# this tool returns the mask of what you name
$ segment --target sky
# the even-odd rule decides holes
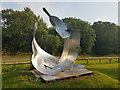
[[[51,24],[50,24],[48,16],[43,12],[42,8],[44,7],[48,10],[51,15],[59,17],[61,19],[69,17],[74,17],[80,19],[84,21],[86,21],[92,24],[93,22],[98,21],[108,21],[114,23],[118,25],[118,2],[32,2],[34,1],[30,2],[11,2],[5,1],[7,2],[2,2],[2,6],[1,10],[4,9],[10,9],[17,10],[21,11],[24,10],[25,6],[26,7],[32,8],[31,9],[36,15],[40,15],[47,24],[49,28],[50,26],[51,28]]]

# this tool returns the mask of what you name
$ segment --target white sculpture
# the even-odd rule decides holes
[[[46,75],[54,75],[59,73],[68,71],[72,70],[73,67],[85,67],[82,65],[74,65],[74,63],[78,54],[77,48],[79,47],[80,43],[80,31],[74,30],[67,30],[68,28],[63,21],[58,18],[54,16],[51,16],[44,7],[43,9],[48,16],[49,16],[50,20],[51,23],[56,30],[59,35],[64,39],[64,48],[61,56],[60,59],[58,59],[55,57],[46,52],[42,49],[41,48],[36,41],[35,36],[35,35],[37,28],[37,23],[35,23],[34,27],[34,31],[32,45],[33,54],[32,57],[32,63],[33,65],[41,74]],[[76,74],[80,73],[80,70],[76,69]],[[74,74],[73,72],[72,74]],[[75,72],[75,69],[74,70]]]

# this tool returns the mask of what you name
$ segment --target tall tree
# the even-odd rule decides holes
[[[33,33],[34,24],[37,20],[38,21],[38,29],[35,37],[36,37],[38,44],[46,51],[51,54],[57,55],[60,43],[60,38],[58,36],[52,35],[49,34],[48,29],[46,24],[40,16],[36,16],[31,10],[31,9],[27,7],[22,11],[15,11],[11,9],[8,9],[2,10],[3,30],[2,28],[3,32],[3,52],[6,52],[13,55],[19,53],[26,53],[31,52],[31,44]],[[40,18],[39,21],[38,20],[38,18]]]
[[[38,17],[32,12],[30,8],[26,7],[23,11],[15,11],[11,9],[8,9],[2,10],[2,15],[3,27],[2,31],[3,33],[2,37],[3,35],[3,51],[8,52],[11,54],[14,54],[22,52],[22,53],[26,52],[30,52],[31,50],[31,45],[33,30],[34,23],[37,21]],[[38,32],[39,33],[43,34],[39,31],[42,30],[44,33],[46,28],[47,28],[45,23],[44,23],[42,19],[40,19],[39,24],[40,24]]]
[[[96,41],[94,49],[95,53],[99,55],[115,54],[119,53],[118,52],[118,26],[117,25],[113,23],[107,22],[97,21],[99,22],[94,22],[94,24],[92,26],[95,31],[96,35]]]

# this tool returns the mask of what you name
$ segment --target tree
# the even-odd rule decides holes
[[[120,26],[118,26],[118,55],[120,55],[120,38],[119,40],[120,32]]]
[[[58,55],[59,53],[58,54],[59,48],[60,43],[61,45],[60,38],[57,36],[51,35],[47,34],[49,35],[44,35],[39,39],[38,40],[40,47],[50,54],[54,55]]]
[[[11,54],[23,53],[27,52],[31,52],[31,45],[33,30],[34,23],[36,22],[39,17],[38,17],[32,12],[30,8],[26,7],[23,11],[15,11],[11,9],[8,9],[2,10],[2,14],[3,26],[2,33],[3,31],[2,37],[3,35],[3,53],[4,51]],[[44,33],[47,28],[46,23],[43,22],[42,17],[39,22],[39,27],[38,34],[40,34]],[[38,36],[39,35],[35,36],[38,37]],[[41,32],[42,31],[44,32]]]
[[[49,35],[55,36],[54,39],[55,37],[58,38],[57,41],[59,44],[57,48],[56,49],[56,55],[61,55],[61,54],[63,50],[64,41],[60,36],[55,30],[55,29],[51,27],[47,29],[49,30],[48,31]]]
[[[94,24],[92,26],[95,31],[96,35],[96,40],[94,50],[95,53],[99,55],[115,54],[119,53],[118,52],[118,26],[113,23],[107,22],[97,21],[99,22],[94,22]]]
[[[49,34],[49,31],[46,24],[40,16],[36,16],[31,10],[31,9],[27,7],[22,11],[15,11],[11,9],[2,10],[3,19],[2,17],[3,23],[3,41],[3,52],[8,53],[11,55],[14,55],[18,53],[27,53],[32,52],[31,49],[31,45],[33,33],[34,24],[37,20],[38,22],[38,28],[35,36],[39,45],[46,51],[51,54],[57,55],[59,50],[60,43],[60,38],[58,36]],[[38,19],[38,18],[40,18],[39,22]]]
[[[95,31],[94,31],[89,23],[81,20],[79,19],[73,18],[69,17],[71,18],[67,18],[63,19],[64,22],[68,24],[71,29],[75,30],[79,30],[81,35],[80,39],[81,37],[80,44],[79,53],[86,54],[90,54],[92,51],[92,49],[94,45],[94,43],[96,39],[94,38],[96,38]]]

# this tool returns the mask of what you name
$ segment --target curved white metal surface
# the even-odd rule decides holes
[[[53,75],[58,73],[59,72],[53,69],[53,68],[57,63],[58,60],[56,60],[58,59],[53,56],[47,53],[42,49],[40,48],[35,39],[35,38],[34,36],[32,43],[32,51],[33,49],[32,62],[33,66],[40,72],[44,74]]]
[[[64,48],[61,56],[60,59],[58,59],[55,57],[49,54],[42,49],[40,47],[37,43],[35,39],[35,35],[33,35],[32,48],[33,52],[32,59],[32,63],[35,68],[40,72],[43,74],[52,75],[59,73],[68,69],[71,69],[73,66],[75,61],[78,54],[77,47],[79,47],[80,43],[80,32],[75,30],[72,30],[68,33],[71,33],[69,37],[64,39]],[[64,33],[62,34],[66,36],[67,36],[66,31],[65,33],[63,29],[60,25],[59,27],[60,24],[57,23],[62,23],[61,26],[64,23],[59,20],[57,21],[56,19],[52,19],[53,23],[54,21],[57,22],[56,27],[60,28],[59,31],[60,29],[60,34]],[[37,24],[35,22],[34,33],[35,34],[37,28]],[[62,35],[61,37],[63,38]]]
[[[68,29],[64,22],[57,17],[55,16],[51,16],[45,8],[43,8],[43,10],[49,17],[49,19],[51,23],[55,29],[58,34],[63,38],[67,38],[70,37],[70,32],[66,30],[68,30]]]
[[[50,21],[53,26],[58,34],[63,38],[66,38],[70,37],[70,32],[66,30],[68,30],[68,29],[65,24],[66,23],[62,23],[64,22],[55,16],[50,16],[49,19],[50,17]]]

